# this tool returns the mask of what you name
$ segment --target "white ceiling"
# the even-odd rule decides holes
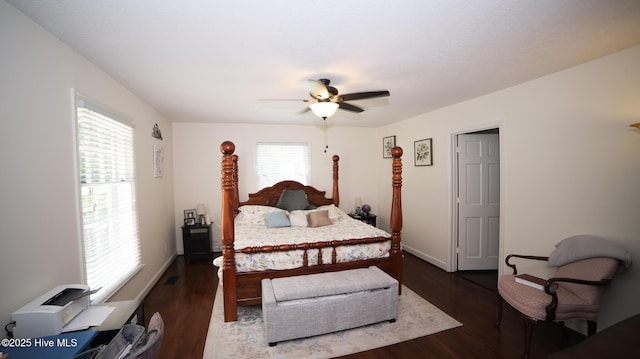
[[[127,87],[173,121],[243,123],[279,123],[318,124],[321,120],[311,113],[297,114],[307,105],[303,102],[260,101],[264,99],[308,99],[305,79],[329,78],[341,93],[388,89],[391,97],[351,102],[366,109],[361,115],[340,110],[328,120],[330,125],[355,126],[376,126],[401,120],[508,87],[594,59],[640,43],[640,0],[602,0],[423,0],[401,1],[377,0],[270,1],[150,0],[7,0],[11,4]]]

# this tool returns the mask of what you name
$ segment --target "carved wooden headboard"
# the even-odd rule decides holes
[[[335,204],[333,198],[326,198],[326,191],[321,191],[311,186],[307,186],[295,181],[282,181],[272,185],[274,186],[264,188],[257,192],[249,194],[249,198],[247,201],[238,203],[240,206],[245,205],[255,205],[276,206],[281,194],[285,190],[303,190],[307,195],[309,203],[315,206],[318,206],[330,204]]]

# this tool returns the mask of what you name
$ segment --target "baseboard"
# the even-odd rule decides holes
[[[173,262],[177,256],[177,252],[174,252],[163,265],[160,269],[138,295],[135,299],[138,303],[142,303],[144,299],[159,280]]]
[[[435,266],[444,270],[445,271],[447,271],[447,263],[439,260],[422,252],[404,244],[403,243],[402,248],[403,250]]]

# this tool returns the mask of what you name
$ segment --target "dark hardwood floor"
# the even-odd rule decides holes
[[[462,277],[484,287],[490,289],[495,290],[497,289],[498,275],[498,270],[480,270],[474,271],[468,270],[466,271],[460,271],[456,272],[457,275]]]
[[[448,273],[410,254],[406,254],[404,264],[404,284],[460,322],[463,326],[428,336],[373,350],[342,357],[354,359],[391,358],[522,358],[524,342],[524,326],[516,312],[506,304],[501,327],[492,326],[496,318],[497,298],[495,292],[455,273]],[[183,257],[179,256],[154,287],[144,301],[146,320],[156,311],[160,312],[165,322],[165,334],[162,345],[160,358],[201,358],[204,346],[216,289],[218,284],[215,267],[207,260],[186,262]],[[551,353],[579,342],[584,337],[568,329],[563,339],[561,328],[557,324],[543,323],[535,327],[532,341],[531,358],[545,358]]]

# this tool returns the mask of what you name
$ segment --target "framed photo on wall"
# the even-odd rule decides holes
[[[395,135],[393,136],[388,136],[383,138],[383,158],[392,158],[391,150],[396,146],[396,140]]]
[[[415,166],[429,166],[433,165],[432,156],[432,138],[414,141],[414,162]]]
[[[153,164],[154,178],[158,178],[163,176],[164,168],[164,156],[163,149],[161,146],[155,145],[153,147]]]

